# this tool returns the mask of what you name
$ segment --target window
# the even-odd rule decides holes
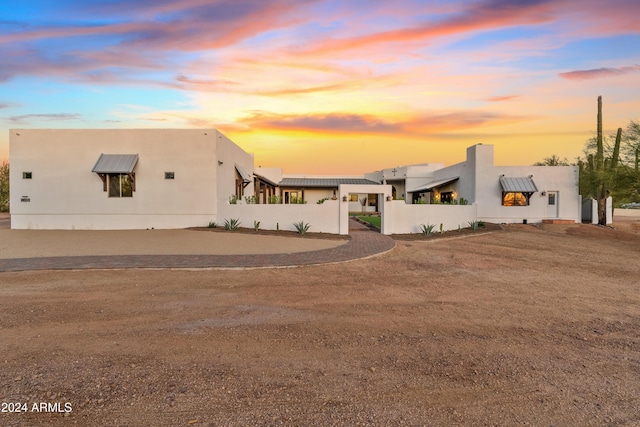
[[[108,176],[108,196],[116,198],[125,197],[133,197],[133,188],[132,181],[131,177],[127,174],[110,173]]]
[[[353,202],[357,202],[359,201],[358,196],[358,194],[350,194],[349,197],[349,201]]]
[[[32,172],[23,172],[23,179],[32,179]]]
[[[440,202],[444,204],[451,204],[453,201],[453,192],[449,191],[450,192],[444,192],[440,193]]]
[[[169,179],[173,180],[175,177],[175,176],[174,172],[165,172],[165,179]]]
[[[502,206],[529,206],[529,199],[530,195],[529,193],[515,192],[508,192],[504,193],[503,192]]]
[[[548,193],[548,205],[555,205],[556,203],[556,193]]]

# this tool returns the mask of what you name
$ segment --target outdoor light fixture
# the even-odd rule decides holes
[[[344,196],[343,196],[342,200],[343,202],[347,202],[348,199],[346,195]]]
[[[388,195],[390,196],[387,196],[386,200],[389,201],[393,200],[392,199],[392,196]]]
[[[541,195],[543,198],[546,194],[546,193],[544,190],[542,193],[541,191]]]

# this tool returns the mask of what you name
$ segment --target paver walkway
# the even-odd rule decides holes
[[[346,244],[335,248],[308,252],[253,255],[146,255],[71,256],[0,259],[0,271],[53,270],[86,269],[156,268],[247,268],[278,267],[308,265],[341,262],[363,258],[389,251],[395,247],[395,243],[392,238],[372,231],[350,219],[350,241]]]

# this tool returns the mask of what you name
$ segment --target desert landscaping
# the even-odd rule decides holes
[[[640,220],[616,217],[612,228],[589,225],[507,225],[482,233],[452,234],[451,238],[396,240],[396,249],[378,256],[350,262],[292,268],[234,269],[129,269],[1,272],[0,277],[0,377],[3,426],[147,426],[342,425],[639,426],[640,418]],[[44,401],[52,411],[33,411]]]

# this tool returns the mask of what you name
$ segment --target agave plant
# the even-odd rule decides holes
[[[433,232],[433,228],[434,230],[435,226],[434,224],[430,224],[424,225],[426,224],[420,224],[420,229],[423,235],[428,236],[430,236]]]
[[[482,221],[473,221],[469,222],[469,225],[472,230],[477,230],[485,226],[485,223]]]
[[[294,226],[299,234],[304,234],[308,231],[311,226],[309,223],[305,223],[304,221],[301,221],[297,223],[293,223]]]
[[[238,229],[241,223],[240,223],[239,219],[235,219],[231,218],[232,219],[226,219],[224,225],[224,229],[233,231]]]

